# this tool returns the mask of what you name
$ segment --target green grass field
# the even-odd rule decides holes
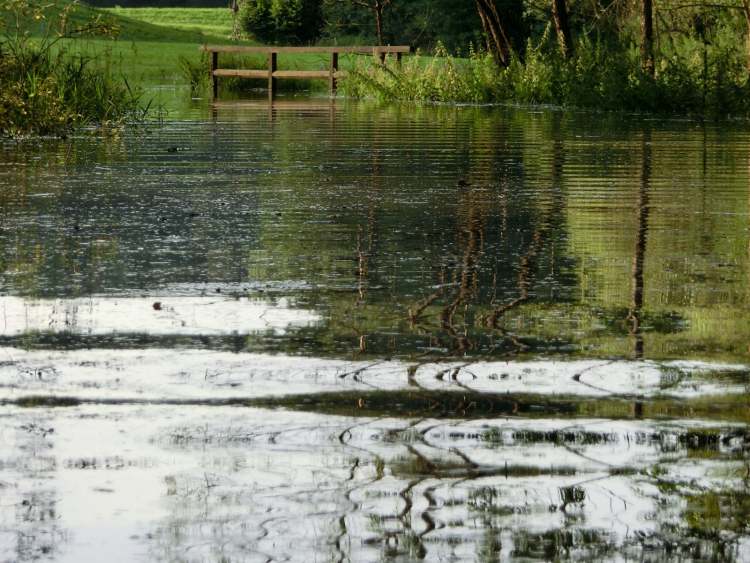
[[[230,43],[232,31],[232,14],[228,9],[220,8],[113,8],[102,11],[115,20],[120,30],[116,40],[90,39],[82,42],[76,47],[91,55],[106,56],[117,69],[122,71],[133,83],[143,86],[187,83],[180,69],[180,59],[185,58],[197,64],[201,59],[199,45],[206,43]]]
[[[77,4],[68,15],[67,20],[71,26],[82,25],[99,16],[116,25],[119,39],[134,41],[185,42],[229,41],[232,27],[232,17],[228,9],[198,9],[188,8],[166,9],[126,9],[122,8],[106,9],[97,9],[84,4]],[[56,25],[64,6],[69,4],[68,0],[54,0],[48,5],[44,7],[44,19],[36,20],[28,18],[19,20],[19,31],[29,30],[33,35],[42,36],[47,30],[56,31]],[[15,24],[15,14],[0,9],[0,19],[12,30]]]
[[[180,56],[196,62],[200,61],[199,42],[172,42],[161,40],[87,39],[80,41],[66,41],[65,44],[69,51],[90,57],[111,68],[117,73],[122,73],[132,85],[147,87],[170,84],[187,83],[180,69]]]
[[[232,15],[228,9],[192,8],[97,9],[81,3],[74,10],[68,19],[73,26],[82,25],[100,15],[117,27],[116,37],[88,37],[72,40],[64,40],[59,43],[73,52],[87,55],[125,75],[131,84],[145,86],[186,82],[180,70],[180,58],[185,57],[197,63],[201,58],[199,46],[205,43],[231,43]],[[46,21],[38,22],[33,20],[21,21],[20,31],[29,30],[33,37],[40,38],[51,29],[50,37],[54,37],[55,27],[45,27],[48,23],[56,21],[66,0],[58,0],[45,9]],[[0,12],[0,18],[12,28],[14,20],[14,14]],[[243,40],[240,44],[254,44]]]
[[[71,41],[66,43],[70,50],[103,61],[117,71],[123,73],[132,84],[148,87],[161,85],[188,84],[180,68],[180,58],[183,57],[197,64],[201,63],[202,55],[198,48],[204,41],[187,42],[183,41],[107,39],[88,39],[80,41]],[[325,55],[306,54],[304,55],[283,55],[279,57],[279,69],[284,70],[313,69],[326,69],[329,61]],[[265,68],[267,63],[265,57],[261,55],[242,57],[224,55],[220,60],[220,67]],[[281,82],[282,88],[290,85],[292,81],[286,80]],[[346,68],[346,58],[341,59],[341,67]],[[208,63],[206,59],[206,72]]]
[[[145,23],[149,25],[165,28],[164,33],[168,36],[173,36],[175,32],[185,32],[203,35],[206,39],[227,41],[231,39],[233,28],[233,19],[232,12],[225,8],[125,8],[118,7],[102,10],[105,12],[120,19]]]
[[[85,55],[125,76],[131,85],[149,88],[160,86],[188,86],[188,81],[181,68],[181,60],[188,60],[194,65],[208,64],[207,59],[199,50],[201,44],[258,44],[250,40],[232,40],[233,14],[228,8],[122,8],[98,9],[80,3],[69,19],[76,24],[82,24],[99,15],[114,23],[118,31],[115,38],[92,37],[62,41],[61,45],[71,52]],[[282,70],[327,69],[329,61],[327,56],[319,54],[279,55],[278,68]],[[243,57],[222,55],[219,62],[221,67],[266,68],[266,59],[262,54]],[[324,91],[327,86],[323,81],[306,81],[280,80],[279,88],[287,90],[311,89]],[[53,21],[67,0],[56,0],[47,12],[49,21]],[[22,24],[36,36],[41,36],[45,29],[34,20]],[[353,57],[341,57],[340,68],[348,68],[352,63]],[[5,21],[12,21],[7,13],[2,15]],[[264,87],[263,80],[256,85]]]

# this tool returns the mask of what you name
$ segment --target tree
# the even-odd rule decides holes
[[[507,67],[510,63],[510,57],[513,49],[498,12],[493,0],[475,0],[477,9],[484,31],[487,44],[487,48],[492,54],[498,64],[503,67]]]
[[[566,0],[552,0],[552,11],[556,34],[561,53],[564,58],[569,58],[573,52],[573,46],[571,36]]]
[[[392,0],[353,0],[354,4],[364,8],[372,12],[374,16],[375,22],[376,38],[377,36],[378,45],[383,45],[384,42],[383,37],[383,13],[386,8],[392,4]]]
[[[747,29],[746,41],[747,59],[747,68],[750,73],[750,0],[743,0],[742,8],[745,18]]]
[[[322,17],[321,0],[241,0],[239,16],[243,29],[263,42],[306,43],[313,41],[319,37],[323,22]]]
[[[654,48],[653,15],[653,0],[641,0],[641,62],[643,70],[653,77],[655,73]]]

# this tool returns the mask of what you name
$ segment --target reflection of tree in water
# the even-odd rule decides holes
[[[408,317],[411,325],[434,337],[442,346],[459,356],[475,350],[485,353],[507,352],[512,353],[528,349],[531,344],[504,326],[506,314],[515,311],[544,291],[540,283],[542,257],[551,265],[552,280],[544,280],[552,294],[564,275],[555,263],[561,253],[556,243],[563,238],[565,209],[563,183],[565,153],[558,116],[554,123],[549,184],[547,192],[531,197],[520,189],[523,183],[519,178],[506,177],[495,183],[459,181],[455,247],[458,260],[444,262],[437,279],[437,289],[408,307]]]
[[[732,468],[748,436],[734,428],[681,428],[675,424],[632,421],[618,427],[581,425],[565,419],[464,421],[371,419],[328,419],[329,426],[291,426],[249,423],[246,429],[215,426],[177,429],[178,440],[165,439],[168,449],[199,449],[215,473],[232,460],[235,469],[216,477],[211,492],[201,492],[202,474],[176,476],[172,497],[177,514],[156,536],[160,558],[176,558],[192,553],[210,553],[231,559],[242,554],[266,554],[298,560],[323,557],[336,561],[375,561],[392,558],[422,559],[453,558],[475,560],[477,555],[554,559],[574,557],[592,561],[618,553],[633,557],[731,557],[748,533],[741,521],[748,492],[733,489],[734,480],[706,492],[706,480],[716,467]],[[682,473],[681,460],[686,454],[697,460],[688,474]],[[273,476],[271,486],[258,481],[256,470]],[[711,534],[720,528],[733,533]],[[329,459],[341,460],[331,467]]]
[[[16,429],[14,447],[5,447],[3,458],[0,462],[0,468],[19,472],[19,480],[30,480],[37,484],[31,489],[19,489],[17,483],[0,481],[0,489],[2,493],[2,509],[9,518],[0,519],[0,558],[8,557],[8,561],[30,561],[51,560],[59,556],[61,548],[67,540],[67,534],[60,524],[61,515],[58,510],[58,493],[50,481],[58,469],[57,459],[54,454],[54,431],[43,418],[37,423],[25,423]],[[8,553],[11,544],[13,554]],[[14,540],[8,538],[12,535]]]
[[[371,152],[372,184],[366,195],[366,218],[357,226],[356,241],[356,274],[358,299],[356,303],[356,307],[367,307],[367,291],[369,282],[370,262],[377,254],[378,228],[378,214],[379,200],[382,196],[382,157],[379,150],[375,149]],[[358,352],[363,353],[367,351],[367,335],[354,327],[358,340]]]
[[[54,558],[65,540],[64,533],[58,526],[57,501],[55,493],[51,491],[22,494],[23,498],[16,506],[16,520],[15,524],[16,546],[16,561],[36,561]]]
[[[641,167],[640,180],[636,205],[637,220],[636,225],[636,239],[632,266],[631,303],[627,318],[630,336],[633,340],[633,355],[635,359],[643,358],[644,348],[644,343],[641,323],[644,304],[644,269],[647,239],[649,210],[649,193],[651,178],[651,142],[650,133],[647,129],[643,134],[641,146]]]
[[[73,142],[51,156],[60,170],[29,183],[22,171],[11,171],[13,183],[28,182],[16,193],[7,185],[0,195],[6,229],[0,235],[0,259],[9,273],[3,280],[12,292],[51,296],[160,288],[178,283],[196,290],[207,281],[225,294],[242,295],[279,287],[299,304],[321,309],[329,322],[292,331],[284,338],[249,337],[246,348],[288,350],[294,337],[310,352],[329,355],[470,356],[544,352],[587,352],[623,356],[646,339],[650,358],[679,349],[699,355],[697,343],[714,346],[693,321],[719,309],[689,302],[689,294],[699,291],[702,302],[725,304],[736,326],[747,296],[740,281],[709,265],[719,260],[738,270],[749,258],[721,248],[739,232],[729,220],[711,218],[712,190],[719,190],[717,205],[735,205],[710,178],[705,184],[706,208],[679,204],[687,213],[664,213],[668,192],[661,181],[677,165],[664,158],[673,135],[657,129],[654,145],[633,146],[629,130],[613,136],[556,112],[540,116],[474,110],[416,117],[392,108],[385,112],[332,110],[328,102],[287,112],[274,110],[271,124],[223,120],[208,128],[194,124],[141,139],[127,136],[103,155]],[[650,224],[649,257],[671,268],[647,270],[649,291],[668,295],[643,309],[634,304],[633,232],[638,216],[621,210],[633,187],[634,169],[618,175],[634,153],[641,177],[653,167],[650,213],[641,206]],[[698,232],[700,253],[681,265],[679,255],[691,256],[663,236],[673,226],[677,242]],[[747,350],[743,332],[716,321],[710,333],[741,342],[731,347]],[[680,166],[680,187],[698,173],[694,166]]]
[[[629,538],[617,537],[601,522],[586,514],[586,503],[602,503],[601,492],[611,495],[609,503],[622,504],[627,509],[628,502],[637,501],[639,485],[634,485],[634,499],[624,499],[607,484],[608,480],[637,474],[635,468],[612,468],[607,475],[587,477],[589,469],[544,464],[539,465],[478,464],[457,447],[438,453],[426,436],[442,424],[428,421],[418,421],[427,425],[418,433],[409,432],[411,444],[406,446],[412,458],[399,460],[393,471],[406,476],[415,474],[400,494],[409,498],[402,516],[420,503],[411,498],[418,490],[424,498],[423,510],[404,520],[403,541],[410,555],[424,556],[443,541],[459,546],[462,541],[477,542],[477,552],[495,555],[504,548],[515,557],[552,558],[579,556],[586,560],[624,552],[637,556],[645,551],[663,556],[700,553],[706,557],[729,556],[738,549],[737,538],[720,540],[718,533],[709,540],[701,530],[694,535],[685,532],[685,526],[695,529],[696,518],[705,517],[690,509],[683,523],[665,522],[661,529],[650,533],[636,532]],[[571,451],[589,445],[617,444],[623,437],[607,432],[585,431],[571,427],[558,432],[506,433],[505,441],[529,448],[546,443]],[[465,526],[471,517],[478,517],[486,534],[482,543],[471,533],[463,537],[458,533],[433,539],[429,534],[453,526]],[[467,522],[445,520],[440,513],[446,505],[467,507]],[[559,513],[559,528],[534,532],[536,518],[541,523]],[[707,447],[716,440],[727,442],[728,437],[709,433],[697,441]],[[540,501],[535,486],[554,492],[556,483],[567,483],[557,486],[557,495],[548,492],[549,505]],[[656,433],[645,440],[660,445],[669,440],[667,434]],[[515,496],[511,493],[514,479],[525,489],[523,495]],[[677,438],[682,443],[694,443],[698,436],[688,433]],[[431,459],[419,451],[420,444],[434,449]],[[411,523],[417,514],[422,523],[420,531],[415,531]],[[594,464],[609,465],[595,456],[583,456]],[[735,508],[728,513],[742,521],[744,512]],[[740,493],[734,503],[747,503],[747,493]],[[715,532],[732,528],[712,521]],[[660,500],[663,507],[675,501],[665,494]],[[454,438],[463,434],[457,427],[450,433]],[[689,499],[705,499],[705,495],[688,496]],[[709,493],[708,503],[713,502],[717,495]],[[587,491],[595,493],[592,501],[588,500]],[[659,479],[665,486],[672,483],[666,479]],[[443,456],[451,453],[454,458],[446,460]],[[446,496],[446,489],[455,494]]]

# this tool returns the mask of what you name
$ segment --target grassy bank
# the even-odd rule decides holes
[[[78,9],[77,5],[69,3],[56,3],[45,5],[26,0],[6,0],[0,4],[0,103],[0,135],[7,136],[38,135],[63,135],[72,129],[95,124],[105,126],[117,125],[130,121],[143,119],[148,111],[148,104],[142,103],[140,90],[132,87],[125,77],[116,76],[101,59],[71,51],[65,46],[86,36],[113,37],[117,27],[101,14]]]
[[[72,129],[96,125],[111,126],[144,119],[151,105],[151,97],[143,94],[146,89],[155,85],[182,85],[187,83],[185,67],[191,65],[205,75],[206,64],[200,57],[198,46],[203,43],[228,41],[231,33],[231,13],[226,9],[138,10],[129,16],[119,9],[101,10],[66,0],[43,4],[34,0],[1,0],[0,8],[0,136],[63,135]]]
[[[253,41],[232,39],[232,13],[227,8],[115,8],[99,10],[83,5],[78,9],[80,20],[105,15],[117,31],[116,37],[91,37],[84,39],[64,40],[59,43],[69,52],[99,61],[127,78],[129,83],[141,87],[168,85],[192,86],[196,95],[207,93],[207,60],[199,51],[199,46],[204,43],[255,45]],[[327,68],[328,58],[321,55],[305,54],[301,55],[285,55],[279,58],[279,70],[318,69]],[[264,56],[234,56],[222,55],[220,62],[223,68],[265,68],[268,62]],[[224,91],[242,91],[265,86],[267,82],[232,79],[222,79],[221,86]],[[290,90],[325,88],[324,82],[286,80],[281,83],[281,89]],[[342,59],[342,67],[348,63]],[[39,36],[38,30],[33,34]]]
[[[547,104],[611,110],[700,115],[750,115],[750,83],[746,61],[731,34],[716,35],[710,44],[689,38],[672,44],[659,55],[654,76],[643,71],[637,48],[579,40],[570,58],[563,58],[549,37],[527,46],[522,59],[517,57],[505,68],[501,68],[490,55],[476,52],[465,58],[452,57],[440,46],[434,53],[406,57],[402,66],[373,64],[372,57],[342,57],[339,65],[351,75],[340,83],[341,93],[347,97],[434,102]],[[132,88],[160,85],[189,86],[194,96],[208,93],[207,59],[197,49],[202,43],[230,43],[233,33],[233,14],[227,8],[116,8],[99,10],[81,4],[70,15],[70,23],[79,26],[94,20],[106,21],[114,33],[91,38],[63,37],[55,48],[87,62],[87,67],[99,66],[112,76],[122,76]],[[327,69],[328,61],[326,55],[280,55],[280,70]],[[220,67],[265,68],[267,64],[264,56],[221,56]],[[266,82],[223,78],[220,83],[223,94],[264,87]],[[283,90],[327,91],[325,81],[283,81],[278,84]],[[36,40],[44,35],[47,22],[28,17],[23,26]],[[61,1],[48,10],[49,19],[58,16],[66,3]]]
[[[198,46],[205,43],[229,43],[232,30],[231,12],[227,9],[201,8],[116,8],[99,10],[82,5],[83,14],[104,14],[116,26],[117,32],[115,39],[90,38],[84,41],[69,42],[66,46],[71,51],[102,60],[126,77],[130,83],[144,87],[169,84],[187,84],[182,61],[189,61],[196,65],[202,63]]]
[[[207,74],[208,61],[198,50],[199,45],[206,43],[225,44],[257,45],[257,42],[245,39],[239,40],[233,38],[233,16],[231,10],[224,8],[113,8],[101,10],[116,21],[120,30],[117,41],[109,42],[96,40],[79,43],[78,48],[91,55],[104,55],[117,64],[128,79],[141,85],[187,84],[191,82],[196,94],[206,94],[208,85]],[[279,56],[279,70],[324,69],[330,63],[327,56],[313,54]],[[267,59],[264,55],[242,56],[221,55],[220,66],[227,68],[267,68]],[[252,88],[263,87],[267,84],[265,80],[253,81],[234,79],[222,79],[221,86],[224,91],[243,91]],[[324,86],[323,82],[284,80],[280,86],[287,90],[314,89]],[[342,60],[342,66],[347,65],[346,61]]]

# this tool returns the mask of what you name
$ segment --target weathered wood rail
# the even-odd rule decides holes
[[[223,45],[201,45],[200,50],[210,53],[209,70],[212,86],[212,93],[213,99],[218,99],[218,79],[222,77],[236,77],[262,79],[268,79],[269,99],[273,99],[277,89],[277,80],[286,78],[307,79],[328,79],[331,95],[335,93],[338,79],[346,75],[345,71],[339,70],[339,54],[370,54],[384,62],[387,55],[395,56],[399,64],[403,54],[411,53],[413,49],[409,46],[371,46],[337,47],[266,47]],[[328,70],[278,70],[278,54],[326,54],[330,56],[330,64]],[[219,68],[219,53],[248,54],[263,54],[267,56],[268,62],[268,69],[251,69]]]

